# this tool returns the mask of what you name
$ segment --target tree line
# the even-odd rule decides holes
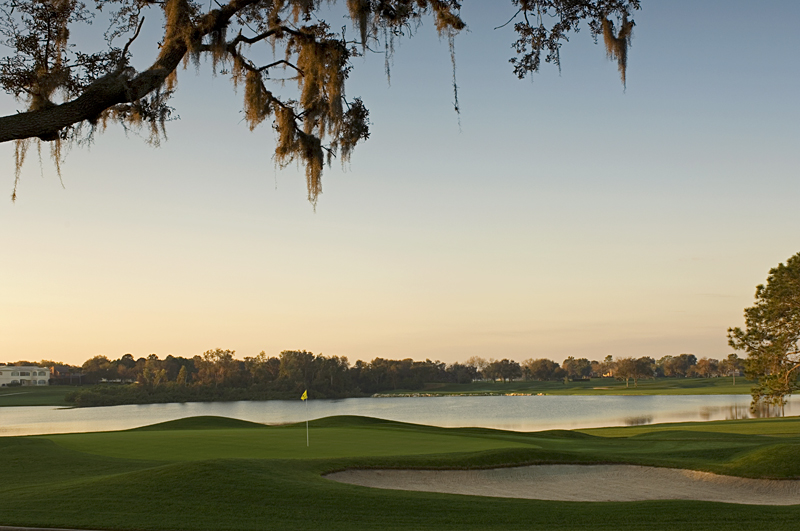
[[[284,350],[277,356],[268,356],[264,351],[253,357],[235,358],[235,351],[217,348],[189,358],[170,355],[163,359],[154,354],[136,359],[131,353],[113,360],[101,355],[90,358],[79,367],[43,360],[37,363],[20,361],[11,365],[37,365],[58,368],[51,383],[78,383],[95,385],[69,394],[67,399],[75,405],[109,405],[125,403],[296,398],[307,389],[313,398],[344,398],[400,390],[418,390],[431,383],[470,383],[477,380],[490,381],[532,380],[543,381],[571,381],[610,376],[636,386],[639,379],[661,377],[709,377],[735,374],[743,368],[743,362],[733,353],[723,360],[704,358],[698,359],[692,354],[665,356],[657,360],[650,357],[613,359],[610,355],[599,361],[569,356],[562,364],[546,358],[528,359],[520,363],[513,360],[472,357],[462,363],[447,364],[441,361],[404,359],[394,360],[377,357],[369,362],[358,360],[352,365],[345,356],[327,356],[302,350]]]
[[[745,326],[728,328],[728,342],[733,349],[748,354],[745,361],[733,353],[722,360],[698,358],[692,354],[669,355],[656,360],[650,357],[612,359],[611,355],[598,362],[569,356],[561,365],[546,358],[525,360],[521,363],[507,359],[498,360],[473,357],[462,363],[446,364],[438,361],[390,360],[376,357],[372,362],[357,361],[352,367],[346,357],[327,357],[304,351],[282,351],[279,357],[268,357],[263,351],[257,356],[236,360],[234,351],[217,349],[189,358],[169,356],[162,361],[154,354],[137,360],[129,353],[116,360],[97,355],[79,367],[48,360],[38,362],[20,361],[7,365],[34,365],[52,368],[52,383],[92,383],[105,382],[132,383],[137,385],[104,388],[105,396],[82,391],[71,395],[71,400],[78,405],[164,401],[264,398],[288,398],[302,390],[309,390],[318,397],[360,396],[381,391],[401,389],[419,389],[426,383],[468,383],[477,379],[506,381],[523,378],[537,380],[570,380],[612,376],[636,387],[639,379],[661,377],[709,377],[744,373],[747,378],[759,381],[751,391],[753,409],[763,404],[783,409],[786,398],[800,387],[800,252],[771,270],[766,283],[756,286],[755,305],[744,310]]]

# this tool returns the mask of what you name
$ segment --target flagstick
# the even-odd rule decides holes
[[[305,400],[307,407],[307,418],[306,422],[307,432],[307,448],[309,445],[309,441],[308,422],[308,399]]]

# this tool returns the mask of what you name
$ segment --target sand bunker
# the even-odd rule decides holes
[[[459,470],[443,471],[421,470],[348,470],[327,475],[328,480],[376,488],[499,497],[567,501],[625,501],[671,499],[696,500],[759,505],[789,505],[800,504],[800,480],[771,480],[749,479],[685,470],[625,465],[541,465],[524,467],[480,470]]]

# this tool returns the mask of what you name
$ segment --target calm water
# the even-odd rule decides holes
[[[93,408],[61,409],[48,406],[26,407],[0,407],[0,436],[120,430],[192,416],[211,415],[228,417],[268,424],[293,423],[335,415],[362,415],[392,420],[448,427],[482,427],[521,431],[636,425],[654,423],[750,418],[749,395],[692,395],[686,396],[530,396],[359,398],[339,400],[278,401],[133,405]],[[800,396],[792,396],[785,409],[786,416],[800,415]]]

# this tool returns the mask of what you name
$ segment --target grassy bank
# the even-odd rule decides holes
[[[717,378],[661,378],[645,380],[639,380],[636,387],[632,379],[627,387],[625,381],[618,381],[612,378],[596,378],[585,381],[524,381],[500,382],[474,382],[466,384],[429,384],[422,390],[398,390],[381,394],[386,396],[409,395],[464,395],[521,394],[574,395],[689,395],[712,394],[750,394],[750,388],[756,383],[740,377],[736,377],[735,384],[732,377],[721,377]]]
[[[795,529],[800,507],[757,507],[703,502],[669,501],[614,503],[547,502],[370,489],[327,481],[321,474],[350,467],[459,468],[503,466],[538,463],[627,463],[688,468],[751,477],[800,477],[800,418],[716,422],[597,430],[521,433],[482,429],[448,429],[353,417],[326,418],[310,423],[311,446],[305,447],[305,425],[265,426],[235,420],[204,417],[183,420],[122,432],[0,438],[0,451],[4,457],[4,481],[0,483],[0,524],[26,526],[67,526],[98,529],[220,530],[271,529],[487,530],[492,529],[641,529],[710,530]]]

